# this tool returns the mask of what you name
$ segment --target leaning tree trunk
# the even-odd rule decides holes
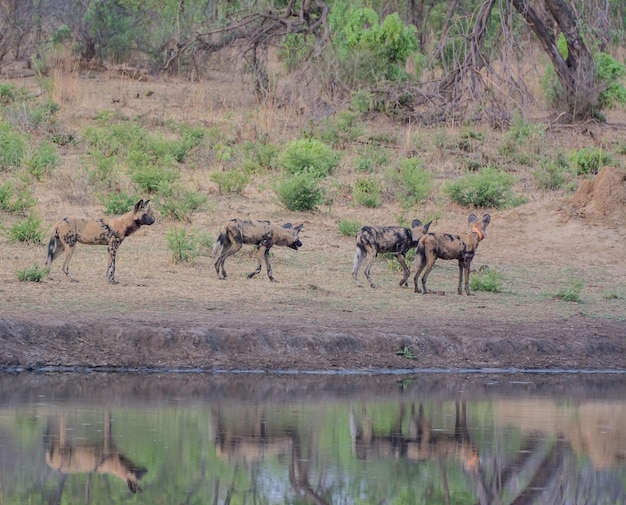
[[[598,93],[593,56],[585,44],[577,28],[575,19],[564,0],[544,0],[547,10],[564,36],[567,43],[568,53],[566,60],[559,52],[553,32],[539,16],[530,4],[530,0],[510,0],[512,4],[524,18],[532,29],[553,63],[557,77],[563,89],[564,97],[564,102],[571,120],[586,119],[594,116],[594,112],[598,109]]]

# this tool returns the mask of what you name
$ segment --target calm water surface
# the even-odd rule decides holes
[[[626,374],[472,374],[358,375],[182,374],[160,375],[96,373],[0,374],[0,504],[399,504],[626,504]]]

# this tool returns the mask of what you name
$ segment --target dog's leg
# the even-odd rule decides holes
[[[419,284],[419,277],[426,265],[425,252],[423,247],[418,246],[415,257],[414,261],[414,265],[416,272],[414,278],[414,289],[415,293],[420,293]]]
[[[242,243],[237,241],[235,242],[229,241],[229,243],[225,244],[220,255],[215,264],[216,271],[218,272],[218,278],[222,279],[226,279],[227,275],[224,267],[225,261],[228,257],[233,255],[237,252],[242,248]]]
[[[461,295],[463,294],[462,289],[463,279],[464,267],[464,263],[462,259],[459,259],[459,268],[458,289],[458,294]]]
[[[253,271],[247,274],[247,278],[249,279],[260,273],[262,269],[262,265],[263,257],[267,254],[266,263],[268,266],[268,275],[270,278],[270,280],[273,280],[271,276],[271,268],[269,265],[269,248],[262,245],[257,245],[257,268]]]
[[[271,282],[276,282],[275,278],[273,277],[273,273],[272,268],[270,262],[270,249],[271,248],[267,247],[264,254],[264,258],[265,260],[268,278],[269,278]]]
[[[463,262],[464,284],[465,292],[467,296],[471,296],[469,284],[470,269],[471,263],[471,258],[468,260],[464,260]],[[459,281],[459,287],[458,291],[459,295],[462,295],[461,282],[461,278]],[[460,264],[461,266],[461,261]]]
[[[108,247],[109,259],[108,264],[107,275],[107,279],[110,284],[117,284],[114,277],[115,275],[115,265],[117,250],[120,244],[121,244],[121,240],[115,237],[112,237],[109,242]]]
[[[436,261],[437,257],[436,253],[426,253],[426,262],[424,270],[422,277],[422,284],[423,294],[428,294],[431,292],[427,288],[426,283],[429,275],[433,268]]]
[[[73,254],[75,246],[74,245],[64,244],[65,255],[65,259],[63,265],[62,270],[66,275],[72,282],[79,282],[73,278],[69,272],[69,263]]]
[[[365,265],[363,271],[372,289],[377,287],[373,281],[370,274],[373,265],[375,261],[377,256],[377,251],[366,251],[367,256],[364,262]]]
[[[403,270],[403,276],[399,283],[400,287],[407,286],[409,286],[408,285],[407,281],[410,275],[410,270],[408,267],[406,263],[405,256],[404,254],[398,253],[396,257],[401,266]]]

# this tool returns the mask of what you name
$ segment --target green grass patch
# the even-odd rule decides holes
[[[31,267],[24,269],[15,271],[15,275],[19,282],[40,282],[43,278],[48,276],[50,271],[50,267],[41,267],[34,263]]]

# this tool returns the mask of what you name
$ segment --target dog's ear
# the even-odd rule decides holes
[[[282,227],[286,229],[290,229],[292,228],[292,224],[290,223],[285,223]]]
[[[416,219],[412,221],[411,226],[412,228],[416,228],[424,225],[422,223],[419,219]]]
[[[432,221],[431,221],[425,225],[424,228],[424,233],[428,233],[430,227],[432,223]]]
[[[488,214],[484,214],[482,218],[482,228],[484,236],[486,236],[486,230],[490,222],[490,215]]]
[[[471,225],[478,221],[478,219],[476,215],[472,213],[468,217],[468,223]]]
[[[145,204],[143,199],[140,199],[135,205],[134,210],[137,211],[143,208]]]
[[[296,234],[297,233],[299,233],[303,227],[303,223],[301,223],[301,224],[295,227]]]

